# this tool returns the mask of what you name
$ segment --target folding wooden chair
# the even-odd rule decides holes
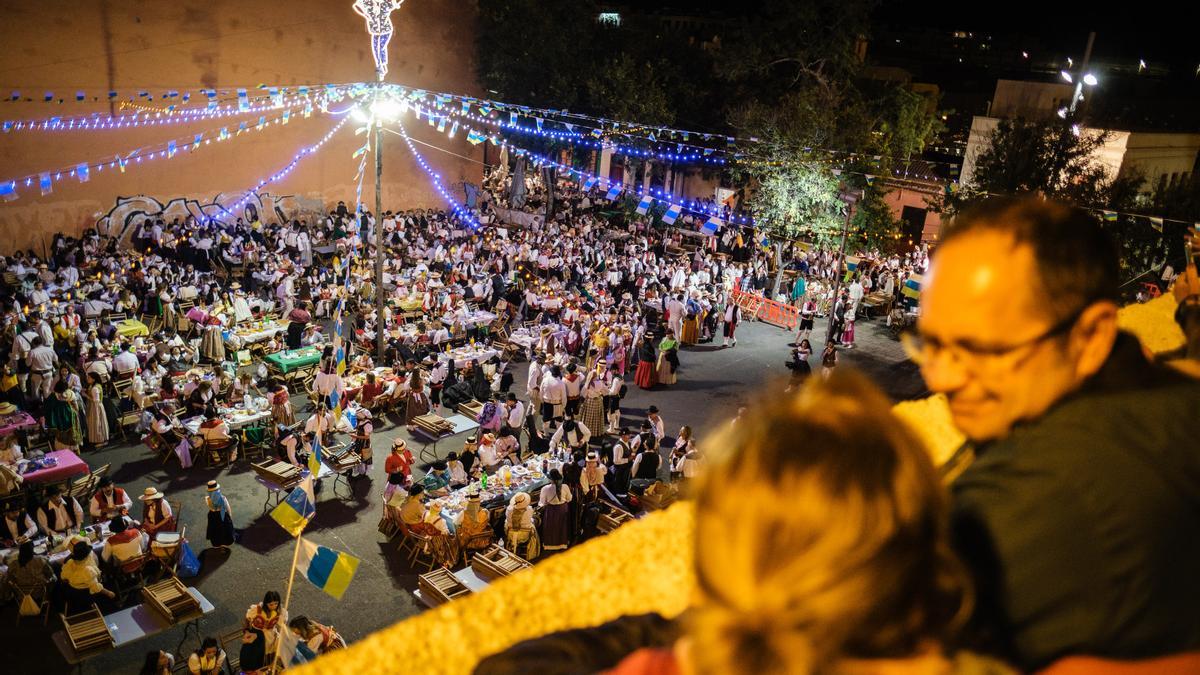
[[[41,583],[29,586],[14,583],[10,584],[13,589],[15,602],[18,608],[17,617],[17,624],[24,617],[19,610],[26,598],[37,604],[43,619],[43,625],[47,624],[51,602],[50,598],[49,585],[46,581]]]
[[[226,654],[226,666],[229,672],[236,673],[240,672],[240,654],[243,636],[243,628],[239,628],[231,630],[219,636],[219,641],[221,648]],[[285,625],[282,630],[289,630]]]

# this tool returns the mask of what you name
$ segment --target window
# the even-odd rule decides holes
[[[615,12],[600,12],[598,18],[598,22],[602,24],[617,27],[621,26],[621,17],[619,13]]]

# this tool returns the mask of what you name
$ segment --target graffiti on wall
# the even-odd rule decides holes
[[[177,219],[182,222],[189,215],[200,221],[214,220],[222,224],[233,225],[239,217],[248,223],[256,219],[281,222],[299,218],[310,218],[322,214],[324,210],[321,200],[304,198],[294,195],[275,195],[264,192],[255,194],[243,205],[233,210],[228,209],[220,202],[241,200],[243,194],[227,195],[222,193],[204,201],[188,198],[175,198],[164,204],[155,198],[143,195],[128,197],[118,197],[114,206],[96,221],[97,231],[102,235],[108,235],[124,241],[131,237],[144,221],[159,219],[169,223]]]

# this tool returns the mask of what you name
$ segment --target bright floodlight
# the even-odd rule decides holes
[[[1057,113],[1060,118],[1066,119],[1068,112],[1068,108],[1066,107],[1058,109]]]
[[[365,111],[363,110],[361,106],[355,106],[350,113],[351,117],[356,121],[361,123],[365,123],[369,121],[369,117]]]
[[[384,99],[376,101],[371,104],[371,112],[378,118],[386,120],[394,120],[403,112],[400,103],[392,99]]]
[[[1086,85],[1091,86],[1095,86],[1098,81],[1094,74],[1088,73],[1083,76],[1083,81]]]
[[[1061,76],[1066,82],[1071,83],[1073,82],[1073,78],[1069,72],[1065,70],[1060,71]]]

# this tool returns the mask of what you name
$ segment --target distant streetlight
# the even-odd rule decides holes
[[[1063,70],[1059,72],[1061,76],[1067,83],[1073,83],[1073,77],[1067,70]]]
[[[1093,86],[1097,85],[1098,81],[1095,75],[1090,73],[1084,74],[1083,80],[1084,84],[1089,86]]]

